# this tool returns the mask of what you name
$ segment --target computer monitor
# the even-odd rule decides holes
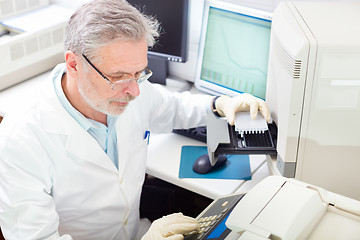
[[[195,85],[198,89],[214,95],[224,94],[234,96],[244,92],[249,93],[260,98],[265,99],[266,93],[266,86],[271,26],[271,13],[255,9],[244,7],[234,3],[219,1],[207,0],[205,4],[198,62],[195,81]]]
[[[129,3],[137,8],[144,14],[155,17],[159,21],[161,28],[160,35],[155,46],[148,50],[149,67],[153,72],[153,76],[149,79],[150,81],[164,84],[168,73],[168,61],[179,62],[186,62],[187,58],[188,42],[188,20],[189,0],[128,0]]]

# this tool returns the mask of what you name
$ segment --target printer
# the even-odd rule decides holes
[[[353,240],[360,239],[360,202],[356,200],[330,192],[318,187],[291,178],[287,178],[280,176],[271,176],[266,178],[259,183],[244,196],[237,204],[229,216],[225,224],[229,229],[238,234],[235,239],[242,240],[263,240],[267,239],[280,240],[315,240],[322,239],[331,240],[340,239]]]
[[[199,229],[185,236],[184,240],[203,240],[207,239],[228,240],[335,240],[343,239],[350,240],[356,240],[360,239],[360,201],[336,194],[319,187],[291,178],[286,178],[282,176],[269,176],[260,182],[247,193],[235,193],[217,198],[195,218],[199,223]]]

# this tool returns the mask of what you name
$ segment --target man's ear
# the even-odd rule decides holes
[[[65,54],[65,59],[66,63],[67,73],[68,74],[72,76],[74,76],[78,74],[78,58],[76,54],[75,53],[71,51],[67,51]]]

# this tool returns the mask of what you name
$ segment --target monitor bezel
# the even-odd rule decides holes
[[[208,93],[212,95],[221,95],[236,96],[242,93],[201,79],[201,73],[203,61],[205,40],[206,40],[207,28],[209,13],[210,8],[215,8],[231,12],[237,13],[254,17],[266,20],[272,22],[272,13],[257,9],[243,6],[234,3],[221,1],[211,0],[206,0],[204,6],[203,20],[200,39],[198,60],[197,63],[195,78],[194,83],[195,87],[200,91]]]

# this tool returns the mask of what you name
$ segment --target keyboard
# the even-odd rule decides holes
[[[185,129],[174,129],[173,132],[181,135],[184,136],[200,141],[206,143],[206,126],[200,126],[200,127]]]

